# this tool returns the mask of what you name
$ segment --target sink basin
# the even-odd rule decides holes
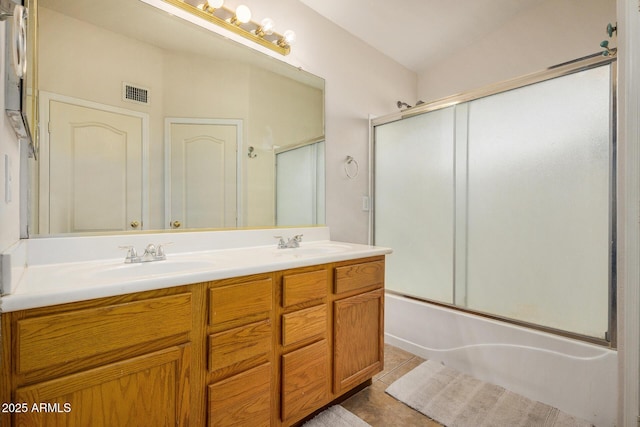
[[[351,249],[351,246],[342,244],[332,243],[324,243],[320,244],[313,244],[306,246],[303,243],[299,248],[277,249],[277,253],[284,255],[290,255],[295,257],[316,256],[344,252]]]
[[[105,268],[97,268],[90,274],[97,278],[106,278],[110,279],[125,278],[135,278],[153,275],[182,274],[194,271],[209,269],[216,265],[210,260],[193,260],[187,259],[183,260],[167,259],[168,260],[141,263],[123,264],[112,265]]]

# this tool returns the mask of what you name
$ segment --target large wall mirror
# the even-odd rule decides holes
[[[277,178],[296,175],[284,165],[276,168],[278,153],[299,147],[324,145],[324,80],[160,10],[138,0],[37,0],[37,96],[39,132],[39,158],[30,162],[30,235],[139,231],[143,230],[311,225],[324,219],[324,198],[314,194],[286,207],[310,214],[289,216],[304,223],[287,223],[286,218],[278,218],[278,193],[289,191],[286,180]],[[315,177],[304,178],[313,184],[308,191],[316,191],[318,179],[324,178],[323,148],[311,150],[321,156],[313,161]],[[305,200],[311,200],[312,206],[303,206]]]

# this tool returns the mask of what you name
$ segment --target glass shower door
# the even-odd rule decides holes
[[[466,282],[457,282],[458,304],[474,310],[604,339],[608,328],[610,185],[610,66],[592,69],[469,102],[467,149],[467,205],[458,207],[458,215],[465,215],[467,224],[466,249],[456,259],[466,266]]]
[[[387,260],[386,283],[389,290],[417,298],[446,304],[505,319],[601,340],[613,339],[607,335],[616,310],[613,304],[615,223],[615,146],[612,140],[615,118],[611,100],[613,72],[612,64],[604,64],[411,117],[376,125],[374,129],[374,244],[394,248]]]
[[[453,304],[453,238],[454,216],[454,108],[449,108],[376,127],[375,134],[375,244],[393,248],[395,253],[386,260],[387,287],[405,294]]]

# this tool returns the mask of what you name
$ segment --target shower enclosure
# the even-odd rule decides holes
[[[484,90],[449,98],[374,121],[374,243],[395,249],[387,262],[387,289],[394,293],[615,347],[615,61],[610,58],[592,57]]]

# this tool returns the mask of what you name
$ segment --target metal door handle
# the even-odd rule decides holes
[[[172,228],[179,228],[181,226],[181,222],[176,220],[177,221],[174,221],[170,224]]]
[[[137,221],[135,220],[130,223],[130,225],[133,229],[134,227],[134,229],[139,227],[140,225],[141,224]]]

